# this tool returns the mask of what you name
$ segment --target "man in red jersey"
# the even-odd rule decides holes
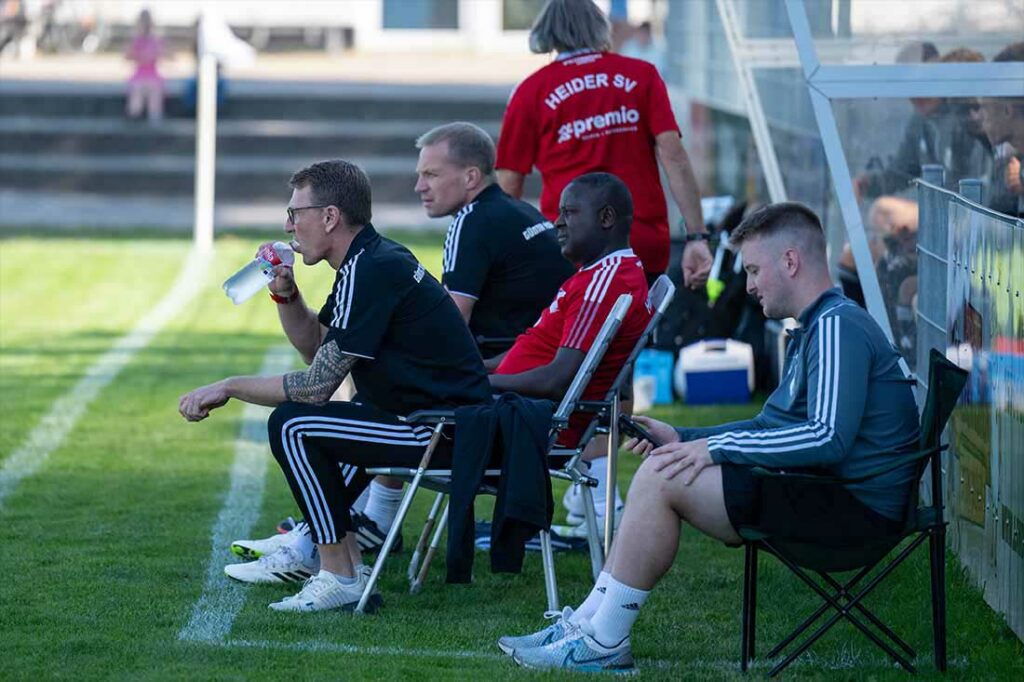
[[[591,0],[549,0],[538,16],[530,33],[530,50],[541,54],[558,51],[557,59],[525,79],[512,94],[504,118],[497,153],[498,180],[502,188],[513,197],[521,197],[524,177],[536,166],[543,178],[541,212],[552,221],[557,214],[557,201],[564,187],[574,178],[586,172],[602,171],[617,174],[631,191],[635,207],[631,245],[643,263],[650,283],[668,267],[670,243],[666,204],[658,164],[664,169],[672,195],[684,219],[688,236],[682,262],[685,284],[693,288],[705,285],[712,262],[700,206],[700,193],[671,108],[665,84],[652,64],[609,52],[609,27],[607,19]]]
[[[603,399],[651,317],[647,285],[641,261],[629,247],[633,203],[628,188],[619,178],[607,173],[591,173],[574,179],[563,191],[555,224],[563,255],[580,269],[560,287],[550,306],[543,311],[538,321],[518,337],[512,348],[504,354],[486,362],[492,387],[498,391],[512,391],[525,395],[560,400],[577,372],[608,314],[621,294],[631,294],[633,300],[625,318],[584,393],[584,399]],[[586,417],[576,416],[560,440],[563,445],[576,446],[587,423]]]

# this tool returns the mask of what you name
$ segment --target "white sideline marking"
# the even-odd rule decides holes
[[[203,591],[194,607],[189,621],[178,635],[179,640],[214,642],[223,641],[230,632],[234,620],[244,604],[247,586],[229,579],[223,572],[227,549],[232,541],[248,535],[259,516],[264,489],[264,479],[270,455],[267,440],[266,421],[271,409],[247,403],[243,413],[241,431],[236,442],[235,455],[230,476],[230,486],[218,517],[212,529],[211,548]],[[281,374],[291,369],[295,355],[291,346],[277,346],[268,351],[260,371],[261,376]]]
[[[0,466],[0,508],[22,480],[40,470],[52,452],[60,446],[94,399],[119,373],[137,353],[145,348],[159,331],[194,297],[204,284],[211,256],[209,252],[192,250],[186,258],[186,265],[168,293],[144,316],[129,333],[122,337],[88,369],[83,377],[69,390],[57,399],[24,441]]]
[[[496,661],[509,658],[504,654],[473,651],[418,649],[408,649],[400,647],[380,646],[363,646],[315,640],[299,642],[283,642],[264,640],[225,640],[220,645],[227,647],[270,649],[279,649],[313,653],[328,653],[363,654],[378,656],[405,656],[419,658],[447,658],[492,660]]]

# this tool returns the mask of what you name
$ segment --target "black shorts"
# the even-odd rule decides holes
[[[884,516],[867,507],[842,485],[799,482],[754,477],[750,467],[727,463],[721,465],[724,499],[729,519],[734,529],[744,526],[753,526],[764,532],[794,540],[811,540],[825,544],[830,540],[858,540],[898,534],[902,531],[903,523]]]

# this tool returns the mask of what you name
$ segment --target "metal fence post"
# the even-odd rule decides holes
[[[983,199],[983,189],[981,180],[977,179],[962,179],[959,183],[959,193],[966,198],[975,203],[981,204]]]

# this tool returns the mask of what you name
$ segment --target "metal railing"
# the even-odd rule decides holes
[[[960,181],[960,193],[944,190],[942,166],[926,166],[918,187],[919,204],[917,334],[918,368],[927,366],[926,357],[931,347],[943,351],[949,358],[972,373],[949,429],[950,448],[943,461],[950,543],[974,581],[982,588],[986,601],[1003,616],[1017,635],[1024,640],[1024,292],[1024,222],[981,206],[981,184],[975,180]]]

